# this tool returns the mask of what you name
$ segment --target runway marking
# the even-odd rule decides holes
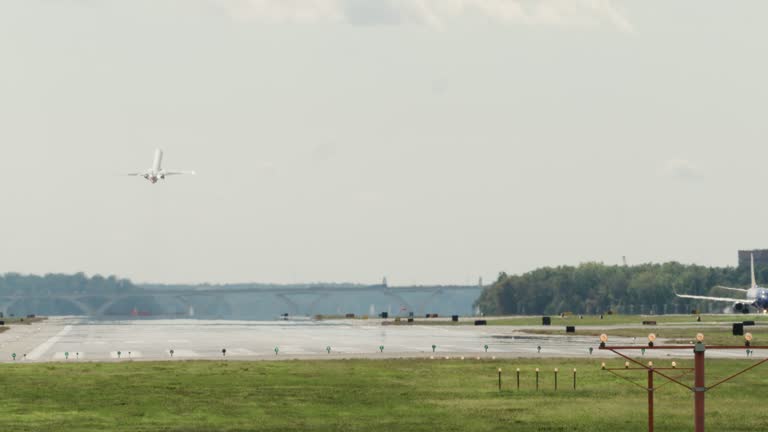
[[[370,352],[378,351],[378,347],[373,347],[370,349],[366,350],[365,347],[347,347],[343,346],[335,347],[331,346],[332,349],[331,354],[336,353],[360,354],[364,354]]]
[[[201,357],[199,356],[201,355],[196,352],[191,350],[179,349],[174,349],[174,352],[173,357]]]
[[[229,355],[253,355],[257,354],[255,352],[248,349],[242,348],[236,348],[234,349],[228,350],[227,353]]]
[[[79,359],[83,359],[85,357],[85,353],[79,353],[79,357],[77,356],[75,352],[69,352],[69,358],[68,360],[64,352],[56,352],[51,359],[56,360],[75,361]]]
[[[119,351],[121,352],[120,356],[118,356],[117,351],[111,351],[110,354],[110,358],[115,359],[130,359],[143,357],[142,353],[139,351],[135,351],[131,350],[130,353],[130,357],[129,355],[129,351],[122,351],[123,350]]]
[[[43,355],[55,344],[64,336],[71,332],[72,328],[72,325],[67,325],[56,335],[50,338],[45,342],[38,346],[34,349],[28,354],[27,359],[32,360],[37,360]]]
[[[284,347],[279,347],[280,351],[279,350],[280,353],[297,355],[295,354],[309,354],[313,353],[320,352],[320,348],[316,351],[312,351],[304,349],[300,347],[294,346],[282,346]]]

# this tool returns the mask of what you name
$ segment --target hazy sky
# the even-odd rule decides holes
[[[768,182],[768,59],[765,54],[767,2],[555,0],[3,0],[0,4],[0,180],[3,192],[0,231],[0,271],[112,273],[139,281],[176,282],[270,282],[345,281],[372,283],[387,275],[391,284],[432,283],[475,283],[480,274],[490,281],[501,271],[516,273],[542,266],[597,261],[609,263],[676,260],[711,265],[735,265],[739,248],[768,247],[768,200],[762,196]],[[198,170],[197,177],[176,177],[157,185],[119,174],[149,168],[154,147],[166,149],[166,168]]]

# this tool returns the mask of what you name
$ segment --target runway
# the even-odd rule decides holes
[[[515,358],[529,357],[608,358],[616,357],[611,353],[597,350],[598,340],[590,336],[531,335],[525,333],[526,327],[500,326],[462,326],[440,325],[383,326],[379,320],[300,321],[150,320],[96,321],[75,317],[57,318],[30,325],[18,325],[0,335],[0,362],[116,361],[135,360],[179,360],[202,359],[264,360],[366,358],[418,357]],[[645,355],[650,358],[687,357],[693,354],[683,351],[653,350]],[[709,357],[744,358],[743,350],[710,352]],[[612,343],[632,345],[632,338],[612,338]]]

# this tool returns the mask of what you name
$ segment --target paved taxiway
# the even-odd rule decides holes
[[[248,360],[410,357],[450,356],[515,358],[524,357],[590,357],[589,347],[597,348],[598,341],[592,336],[558,336],[525,334],[525,327],[491,326],[456,326],[444,325],[382,326],[379,320],[352,320],[309,322],[282,322],[179,320],[92,321],[77,317],[57,318],[30,325],[18,325],[0,335],[0,362],[13,362],[12,354],[16,353],[16,361],[37,362],[64,361],[114,361],[130,359],[137,360],[172,360],[170,350],[174,350],[173,359],[220,359],[224,348],[228,359]],[[656,358],[693,356],[688,352],[655,350],[646,352],[646,356]],[[743,350],[709,352],[709,357],[744,358]],[[591,357],[611,358],[613,354],[595,349]],[[611,338],[613,344],[632,344],[632,338]]]

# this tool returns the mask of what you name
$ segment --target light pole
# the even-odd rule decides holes
[[[641,367],[632,369],[644,369],[648,371],[649,375],[649,430],[653,430],[652,422],[653,418],[652,405],[652,375],[656,374],[689,390],[694,393],[694,418],[695,432],[705,432],[705,393],[726,382],[767,362],[768,357],[742,370],[707,387],[705,377],[705,354],[708,349],[717,349],[730,350],[743,349],[743,346],[705,346],[703,333],[698,333],[696,337],[697,343],[693,346],[694,358],[694,386],[690,386],[679,381],[682,376],[674,377],[668,375],[664,368],[654,368],[651,362],[648,366],[620,352],[626,350],[635,350],[641,347],[633,346],[605,346],[608,339],[606,334],[600,335],[600,349],[613,352],[626,360],[625,369],[629,369],[629,362],[631,362]],[[689,345],[654,346],[655,335],[649,335],[649,346],[643,349],[686,350],[692,349]],[[751,346],[752,334],[745,336],[745,346]],[[605,367],[605,362],[601,368],[617,375],[614,371],[619,369],[610,369]],[[674,363],[671,369],[690,370],[685,368],[679,368]],[[752,348],[763,349],[768,349],[768,346],[760,346]]]

